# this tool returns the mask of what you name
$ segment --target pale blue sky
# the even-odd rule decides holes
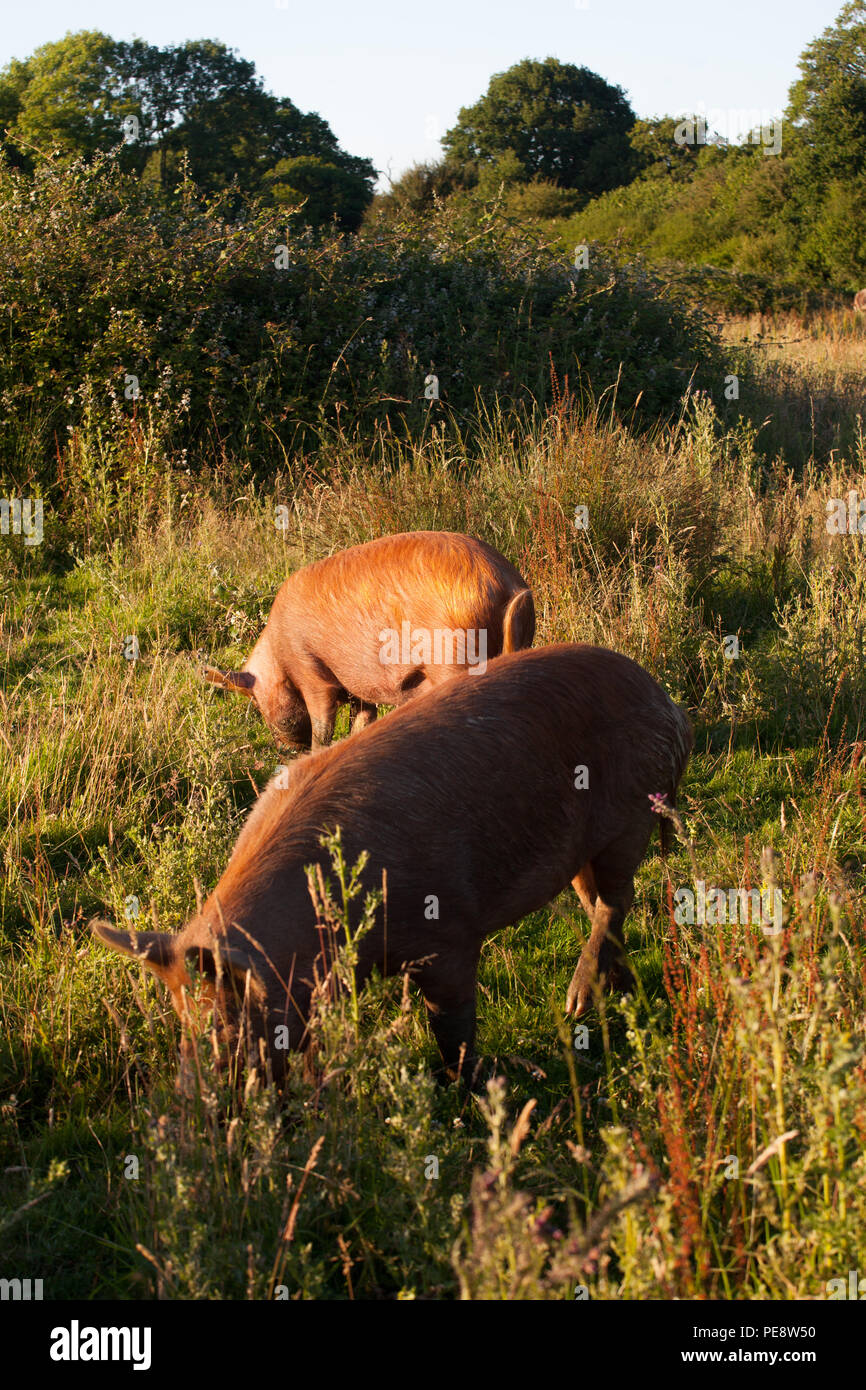
[[[460,107],[474,102],[486,89],[490,76],[526,57],[551,57],[589,67],[624,88],[638,115],[678,113],[688,109],[759,110],[770,114],[783,108],[802,48],[838,16],[843,0],[730,0],[713,6],[681,0],[426,0],[152,0],[45,0],[28,6],[0,0],[0,66],[71,30],[99,29],[117,38],[140,37],[159,46],[203,37],[219,39],[255,63],[270,90],[327,119],[345,150],[372,158],[378,169],[398,174],[413,161],[435,158],[439,152],[437,137],[453,123]]]

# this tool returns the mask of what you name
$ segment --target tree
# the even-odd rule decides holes
[[[0,135],[15,157],[12,162],[32,166],[32,149],[57,150],[68,156],[91,155],[119,144],[123,139],[122,119],[131,109],[121,67],[121,45],[97,31],[83,31],[40,46],[24,63],[13,60],[0,74]]]
[[[676,129],[683,123],[675,118],[666,117],[636,121],[629,135],[629,141],[634,155],[634,171],[639,177],[657,178],[662,177],[681,182],[692,178],[696,170],[698,156],[706,144],[678,142],[675,137]]]
[[[549,58],[542,61],[527,59],[491,79],[486,95],[471,107],[461,109],[457,123],[444,137],[442,143],[448,159],[464,164],[486,165],[510,152],[526,171],[526,178],[541,177],[589,197],[627,181],[631,173],[631,152],[628,135],[636,119],[623,91],[588,69]]]
[[[501,189],[508,191],[521,184],[525,184],[528,179],[527,170],[513,149],[508,148],[491,161],[487,161],[478,170],[477,190],[481,198],[488,199],[497,197]]]
[[[285,202],[284,192],[290,185],[300,190],[298,179],[304,180],[305,197],[310,197],[304,215],[312,222],[328,220],[336,213],[338,222],[344,228],[353,229],[358,226],[367,207],[372,202],[376,171],[370,159],[350,155],[341,149],[327,122],[315,112],[303,113],[286,97],[278,100],[265,128],[267,137],[260,156],[259,183],[276,202]],[[327,185],[335,199],[327,209],[321,202]],[[300,171],[300,161],[308,161],[305,174]],[[288,179],[289,161],[295,170]],[[334,172],[328,174],[322,172],[326,167]]]
[[[303,203],[302,215],[311,225],[321,226],[336,218],[339,226],[354,231],[360,224],[369,201],[364,183],[347,170],[316,156],[301,156],[296,158],[280,160],[268,176],[273,201],[282,206]]]
[[[866,3],[862,0],[854,0],[843,7],[835,24],[829,27],[803,51],[799,64],[801,76],[791,87],[787,117],[794,127],[794,155],[798,182],[816,194],[822,192],[831,180],[854,178],[866,171]]]
[[[208,194],[235,188],[237,205],[245,195],[265,194],[281,185],[275,170],[287,160],[313,159],[332,167],[331,176],[319,176],[310,206],[313,219],[328,220],[335,211],[344,226],[356,225],[371,198],[375,171],[370,161],[344,153],[326,122],[317,113],[301,113],[290,100],[265,92],[254,65],[220,43],[205,39],[159,49],[138,39],[129,44],[90,30],[41,47],[23,63],[14,60],[0,74],[0,138],[10,163],[31,169],[40,156],[57,153],[69,159],[118,149],[121,167],[144,178],[148,184],[166,190],[185,162],[195,183]],[[123,130],[126,117],[134,118],[133,131]],[[327,207],[328,189],[334,201]]]
[[[432,211],[436,204],[474,185],[476,177],[472,170],[444,160],[414,163],[397,179],[393,181],[388,191],[377,195],[369,213],[369,221],[393,221],[405,216],[421,215]]]
[[[866,204],[866,2],[854,0],[843,6],[836,22],[805,48],[799,63],[800,76],[790,89],[786,134],[790,170],[788,199],[785,216],[799,261],[811,280],[856,290],[866,274],[866,249],[862,236]]]
[[[0,74],[0,147],[11,166],[18,168],[27,168],[31,165],[26,155],[16,144],[7,132],[15,125],[20,113],[23,94],[30,79],[28,65],[13,59]]]

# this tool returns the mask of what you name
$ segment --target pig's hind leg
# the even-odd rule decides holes
[[[593,916],[597,894],[597,888],[591,862],[587,861],[573,878],[572,883],[583,907],[591,921]]]
[[[594,989],[598,983],[610,989],[628,991],[634,987],[635,979],[628,962],[623,932],[625,919],[634,899],[634,875],[647,845],[643,844],[638,855],[632,837],[621,842],[609,846],[588,865],[584,866],[573,882],[584,906],[590,914],[592,925],[590,936],[584,947],[567,993],[566,1012],[578,1018],[592,1006]]]

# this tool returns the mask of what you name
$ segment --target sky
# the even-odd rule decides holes
[[[118,39],[140,38],[160,46],[201,38],[218,39],[255,64],[268,90],[326,118],[345,151],[371,158],[381,174],[381,188],[413,163],[439,157],[439,138],[455,121],[460,107],[474,103],[486,90],[490,77],[524,58],[553,58],[588,67],[624,90],[639,117],[699,111],[781,113],[804,46],[837,18],[843,0],[729,0],[713,6],[680,0],[426,0],[177,0],[146,0],[130,6],[114,0],[43,0],[31,6],[0,0],[0,66],[72,31],[95,28]],[[742,133],[717,126],[725,135]]]

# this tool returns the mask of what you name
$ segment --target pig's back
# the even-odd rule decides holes
[[[327,622],[347,625],[347,635],[357,637],[359,626],[372,632],[387,628],[398,630],[406,619],[416,626],[446,626],[456,629],[471,626],[495,626],[505,600],[527,587],[517,569],[487,543],[458,533],[422,531],[384,537],[340,552],[299,569],[284,586],[285,599],[297,613],[327,616]]]
[[[259,800],[238,841],[232,863],[255,876],[294,873],[297,865],[322,860],[320,834],[339,825],[349,863],[365,849],[370,855],[368,880],[381,883],[381,868],[388,870],[389,916],[423,911],[425,897],[436,895],[458,915],[476,914],[481,925],[507,909],[511,920],[563,889],[580,866],[607,843],[624,817],[651,819],[648,794],[674,791],[692,744],[688,720],[643,668],[617,653],[585,646],[562,646],[524,651],[498,659],[485,674],[448,684],[338,745],[293,763],[287,790],[271,784]]]

